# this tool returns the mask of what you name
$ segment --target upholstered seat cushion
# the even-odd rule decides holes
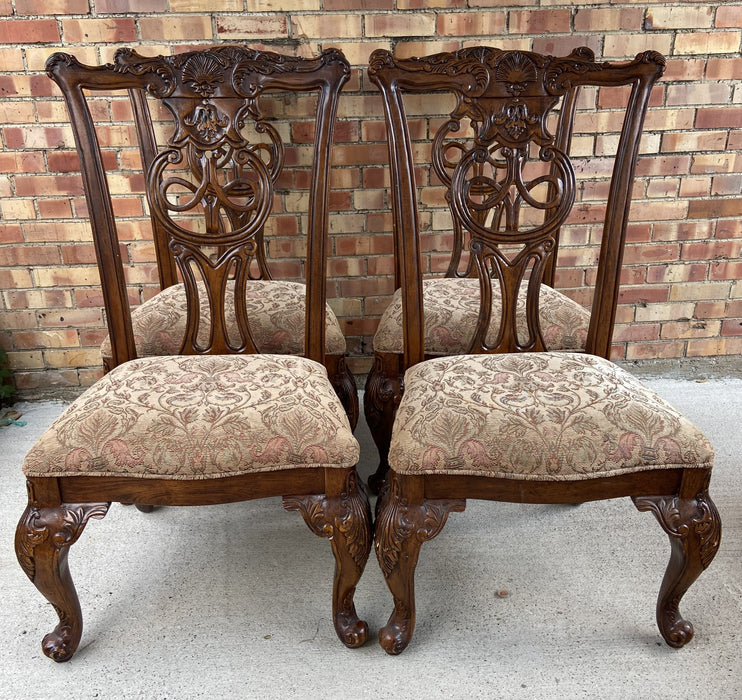
[[[423,304],[425,316],[425,352],[430,355],[448,355],[466,353],[474,333],[478,316],[480,301],[479,281],[475,279],[436,278],[423,280]],[[582,350],[585,346],[590,317],[589,311],[559,292],[542,284],[539,297],[541,330],[548,350]],[[374,338],[374,348],[376,352],[401,354],[403,350],[401,293],[398,289],[383,315]],[[499,288],[495,283],[493,291],[493,312],[487,342],[494,344],[500,321],[501,309]],[[525,308],[526,285],[523,284],[518,302],[518,337],[525,339],[527,335]]]
[[[706,437],[674,408],[628,373],[606,359],[578,353],[545,352],[457,356],[433,359],[415,365],[405,373],[405,392],[396,416],[388,463],[395,471],[407,474],[464,474],[528,480],[579,480],[639,471],[683,467],[711,467],[714,451]]]
[[[259,352],[298,355],[304,353],[305,303],[305,286],[300,283],[275,280],[252,280],[247,282],[246,305],[251,331]],[[187,313],[186,296],[183,284],[178,284],[167,288],[132,311],[132,321],[138,357],[178,354],[185,334]],[[344,355],[346,347],[344,336],[336,317],[328,306],[326,310],[326,354]],[[209,326],[209,308],[204,284],[199,283],[200,309],[200,340],[205,344]],[[233,284],[226,289],[225,306],[230,337],[237,340]],[[106,337],[100,347],[104,360],[112,357],[110,338]]]
[[[218,355],[142,358],[119,365],[90,388],[63,412],[28,453],[22,470],[31,477],[89,475],[179,479],[203,479],[292,468],[313,467],[350,467],[357,463],[360,449],[349,427],[347,416],[330,384],[324,366],[310,360],[288,355]]]

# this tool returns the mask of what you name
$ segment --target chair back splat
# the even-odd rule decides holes
[[[572,503],[630,496],[639,510],[652,512],[670,537],[672,553],[657,603],[657,623],[666,643],[678,647],[690,641],[694,629],[679,613],[679,599],[716,555],[722,522],[708,493],[714,451],[706,437],[681,414],[609,359],[630,201],[641,131],[652,87],[666,65],[659,53],[646,52],[623,64],[598,63],[587,48],[563,58],[477,47],[420,58],[396,59],[387,51],[373,52],[368,73],[382,93],[388,137],[398,291],[380,322],[374,341],[375,363],[367,383],[364,408],[380,453],[380,466],[371,484],[381,491],[375,527],[375,550],[393,599],[393,611],[379,638],[387,653],[399,654],[410,641],[415,626],[414,573],[422,543],[439,534],[451,512],[462,511],[468,498],[529,503]],[[594,294],[589,312],[552,288],[560,231],[569,218],[577,192],[576,166],[569,156],[580,91],[600,104],[604,89],[624,88],[606,99],[612,131],[619,132],[608,191]],[[422,256],[429,248],[417,200],[435,201],[429,190],[441,183],[452,221],[453,250],[445,277],[430,278]],[[454,95],[452,111],[411,128],[404,106],[412,104],[417,116],[437,100],[445,92]],[[412,159],[425,153],[430,146],[430,181],[418,182],[427,172]],[[616,109],[617,94],[624,98],[623,113]]]
[[[109,334],[101,349],[107,369],[138,356],[177,354],[209,354],[271,352],[301,354],[327,365],[354,424],[357,414],[355,388],[344,364],[345,345],[337,320],[326,305],[327,211],[331,137],[339,92],[349,76],[349,66],[336,50],[328,50],[315,59],[295,58],[233,45],[163,57],[144,58],[131,49],[119,49],[112,64],[90,67],[65,54],[54,54],[47,63],[47,73],[60,86],[67,104],[79,154],[103,288]],[[128,93],[138,141],[161,290],[169,290],[130,312],[115,213],[107,178],[106,153],[93,115],[101,113],[89,101],[117,91]],[[303,270],[307,288],[297,291],[296,283],[274,282],[285,286],[282,306],[265,310],[262,306],[273,278],[266,251],[266,229],[282,195],[291,190],[300,170],[287,171],[283,126],[271,117],[282,94],[311,93],[304,100],[316,99],[315,113],[295,115],[307,121],[314,116],[310,170],[304,165],[306,202],[306,259]],[[327,309],[331,328],[328,340],[325,319],[311,309]],[[278,325],[289,317],[295,324]]]
[[[313,533],[330,540],[335,562],[332,590],[332,618],[338,638],[349,648],[364,644],[369,629],[354,610],[354,593],[370,552],[372,532],[370,507],[356,471],[360,448],[350,426],[357,415],[356,385],[343,369],[344,338],[325,300],[329,158],[338,97],[351,69],[340,51],[328,50],[312,60],[226,45],[167,57],[146,58],[128,49],[118,51],[112,64],[84,67],[72,55],[54,54],[47,63],[48,72],[61,88],[68,107],[79,152],[110,330],[107,372],[62,412],[26,455],[23,466],[29,501],[16,529],[16,553],[22,569],[59,614],[59,624],[42,640],[43,653],[59,662],[73,656],[82,636],[82,612],[67,564],[68,551],[91,519],[104,517],[112,503],[133,504],[147,513],[155,506],[198,506],[281,496],[284,509],[299,512]],[[162,290],[129,313],[127,281],[119,230],[133,223],[117,215],[108,182],[114,168],[147,194]],[[303,262],[305,284],[273,279],[265,244],[273,234],[284,238]],[[110,127],[128,108],[127,93],[138,132],[143,179],[124,165],[136,162],[128,146],[136,130]],[[280,202],[288,193],[295,196],[283,217]],[[113,151],[109,142],[122,135],[123,149]],[[306,217],[294,213],[301,202],[309,202]],[[306,233],[306,256],[299,240]]]

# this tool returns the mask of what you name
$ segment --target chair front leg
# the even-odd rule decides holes
[[[326,469],[326,495],[285,496],[283,500],[284,509],[291,511],[299,511],[310,529],[319,536],[330,540],[336,564],[333,585],[333,598],[332,607],[334,627],[340,640],[349,648],[361,647],[366,641],[368,634],[368,624],[358,618],[354,603],[356,587],[364,570],[371,548],[371,513],[367,496],[360,486],[355,470]]]
[[[390,471],[390,482],[384,487],[377,510],[374,542],[378,560],[394,602],[394,608],[386,626],[379,631],[379,643],[389,655],[401,654],[411,640],[415,624],[415,605],[414,574],[422,542],[431,540],[439,534],[451,512],[463,512],[466,500],[460,499],[425,500],[421,498],[422,484],[419,477],[401,477]]]
[[[694,635],[693,625],[682,617],[679,610],[680,601],[688,589],[710,564],[719,548],[721,537],[721,520],[715,505],[708,494],[710,470],[692,469],[684,472],[680,495],[666,496],[634,497],[633,501],[640,511],[651,511],[669,537],[671,546],[671,557],[665,573],[658,598],[656,614],[658,626],[663,637],[669,646],[679,648],[689,642]]]
[[[110,503],[67,504],[63,503],[45,505],[34,498],[33,485],[29,480],[29,503],[17,526],[15,541],[16,555],[23,570],[36,587],[53,606],[59,617],[59,622],[55,629],[43,638],[42,647],[44,654],[55,661],[60,662],[69,660],[77,649],[82,633],[83,623],[79,600],[69,570],[67,561],[69,548],[79,537],[90,517],[101,518],[107,513]]]

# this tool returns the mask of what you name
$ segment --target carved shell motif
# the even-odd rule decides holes
[[[224,82],[223,72],[223,68],[215,58],[207,54],[195,54],[187,60],[183,68],[183,82],[190,84],[193,90],[203,98],[207,98],[213,95],[217,85]]]
[[[504,83],[507,92],[517,98],[528,87],[529,83],[536,81],[537,77],[537,70],[532,60],[526,54],[519,52],[515,52],[505,56],[504,60],[499,63],[495,72],[495,79],[499,82]]]

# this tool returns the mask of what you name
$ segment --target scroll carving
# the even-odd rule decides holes
[[[106,516],[110,503],[76,504],[62,504],[57,508],[40,507],[36,501],[31,501],[23,515],[17,529],[16,540],[16,551],[18,560],[23,570],[32,582],[36,580],[36,571],[35,550],[41,545],[45,544],[56,550],[67,548],[76,542],[90,518],[101,518]]]
[[[465,507],[465,499],[455,499],[425,500],[423,504],[411,506],[406,498],[401,496],[398,479],[392,479],[381,498],[382,502],[377,515],[374,544],[378,560],[383,573],[387,579],[393,574],[410,539],[416,540],[412,546],[419,548],[420,543],[434,539],[443,528],[451,512],[462,512]]]
[[[353,470],[348,476],[341,496],[337,499],[328,498],[324,495],[285,496],[282,503],[287,511],[299,511],[311,531],[321,537],[334,539],[340,536],[347,542],[347,550],[356,566],[362,570],[367,560],[371,542],[370,513],[368,503],[359,486],[357,474]]]
[[[713,559],[720,545],[721,533],[721,521],[715,505],[708,495],[702,492],[690,500],[674,496],[666,497],[637,497],[633,499],[638,510],[652,512],[665,532],[672,538],[683,540],[693,538],[698,548],[700,561],[703,569],[707,568]]]

